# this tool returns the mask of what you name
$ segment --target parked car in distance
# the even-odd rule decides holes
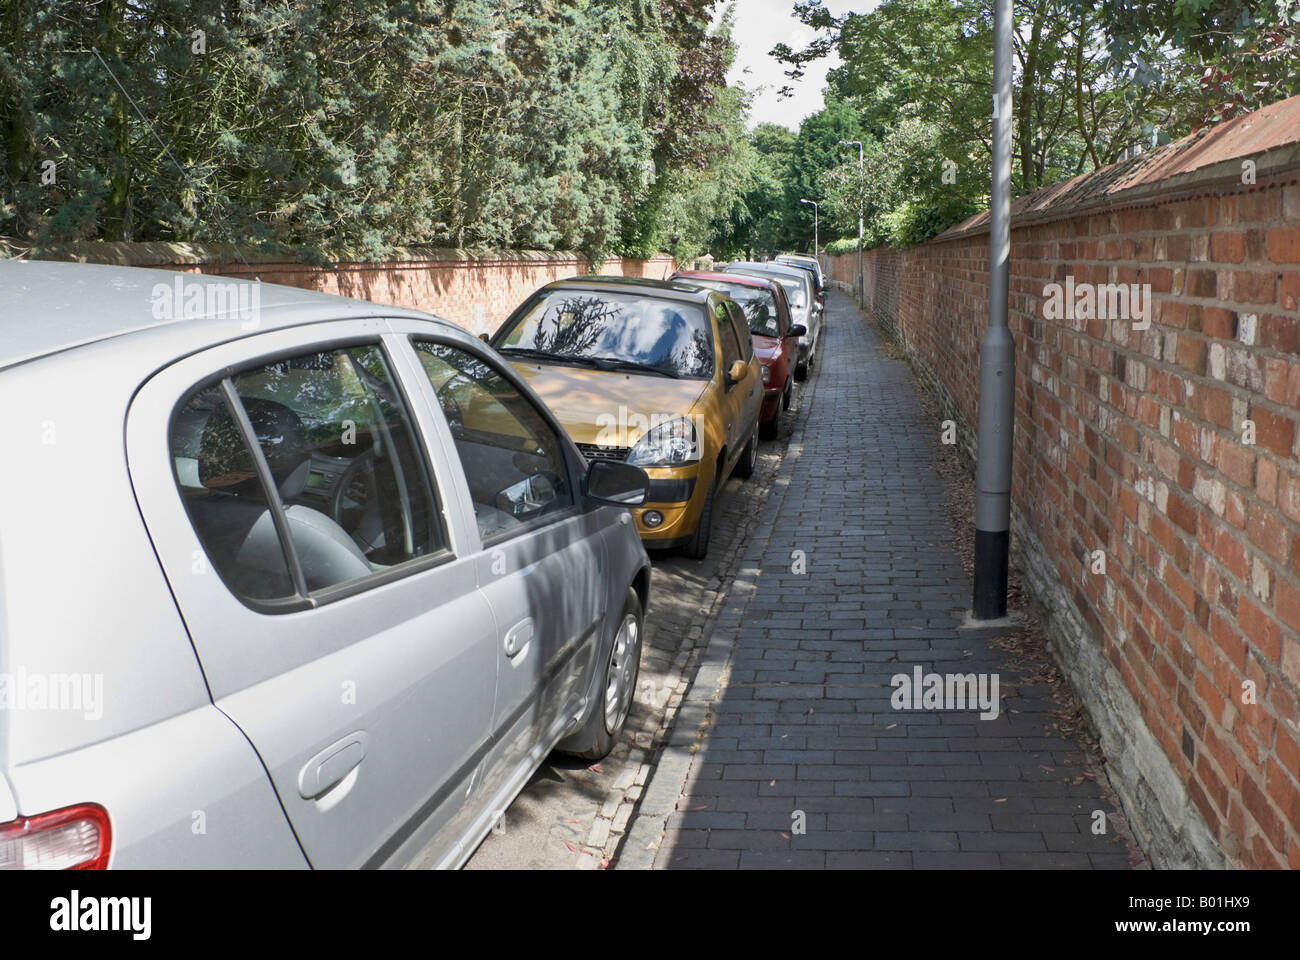
[[[625,462],[645,469],[651,481],[645,503],[634,508],[637,530],[650,547],[681,547],[688,556],[701,559],[708,551],[715,495],[731,473],[747,479],[755,468],[763,384],[743,310],[725,294],[691,284],[634,278],[589,276],[552,282],[535,291],[501,326],[490,341],[553,410],[587,459]]]
[[[797,358],[799,337],[805,328],[792,321],[784,290],[779,282],[730,274],[687,271],[674,273],[670,279],[693,284],[723,292],[739,305],[746,316],[755,353],[760,361],[764,395],[760,416],[760,435],[764,440],[777,437],[781,412],[789,408],[793,386],[793,373]]]
[[[744,261],[728,264],[723,272],[778,281],[785,289],[794,321],[805,327],[805,333],[799,338],[799,350],[795,373],[796,379],[801,380],[805,378],[809,369],[814,363],[822,323],[821,308],[815,296],[815,282],[811,271],[800,267],[773,262],[753,262]]]
[[[812,270],[815,277],[817,298],[824,304],[827,283],[820,261],[815,257],[806,255],[794,254],[781,254],[774,258],[776,262],[802,267]]]
[[[0,398],[11,432],[0,517],[0,665],[11,682],[0,715],[0,869],[40,867],[268,868],[455,867],[465,861],[553,747],[596,758],[620,735],[634,691],[651,572],[628,511],[644,499],[648,478],[631,464],[586,463],[555,418],[508,363],[470,334],[424,313],[265,284],[134,268],[0,261]],[[15,704],[15,690],[59,690],[59,695]]]

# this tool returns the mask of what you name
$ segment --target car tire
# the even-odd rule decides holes
[[[682,549],[683,554],[690,559],[703,560],[707,555],[709,547],[714,497],[717,485],[716,476],[710,484],[696,529]]]
[[[752,476],[757,464],[757,450],[759,439],[760,425],[756,424],[738,460],[733,469],[733,474],[738,478],[744,480]]]
[[[625,726],[635,694],[644,632],[644,614],[636,590],[628,589],[608,657],[601,661],[600,701],[594,708],[581,729],[560,743],[557,750],[587,760],[600,760],[612,750]],[[611,695],[617,699],[611,703]]]
[[[759,433],[760,438],[767,441],[776,439],[778,434],[780,415],[783,406],[779,403],[776,414],[769,420],[760,422]]]
[[[794,379],[798,381],[806,380],[808,373],[808,362],[805,360],[797,363],[794,372]]]

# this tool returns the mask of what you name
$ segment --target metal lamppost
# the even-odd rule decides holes
[[[993,160],[990,243],[989,325],[981,342],[976,483],[973,617],[978,621],[1004,618],[1007,607],[1010,502],[1015,374],[1014,343],[1008,325],[1010,187],[1012,99],[1011,94],[1012,0],[995,0]]]
[[[858,140],[840,140],[838,145],[857,145],[859,157],[859,182],[858,199],[859,203],[858,232],[858,302],[860,306],[864,301],[863,248],[863,143]]]
[[[819,204],[815,201],[801,198],[799,203],[812,205],[814,209],[814,258],[818,257],[819,253],[818,233],[819,223]]]

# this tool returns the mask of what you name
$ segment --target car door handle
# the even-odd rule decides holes
[[[513,658],[524,650],[533,637],[534,633],[534,620],[530,617],[523,620],[506,632],[504,640],[504,649],[507,657]]]
[[[311,799],[319,796],[340,782],[360,764],[366,753],[369,737],[364,731],[356,731],[337,741],[310,759],[300,772],[298,784],[300,794],[303,798]]]

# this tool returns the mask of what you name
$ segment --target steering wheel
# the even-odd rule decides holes
[[[336,482],[330,505],[330,515],[358,544],[364,552],[368,553],[376,548],[383,535],[383,523],[376,503],[377,491],[374,477],[376,453],[373,447],[353,458]],[[362,519],[355,529],[349,530],[343,515],[349,501],[362,508]]]

